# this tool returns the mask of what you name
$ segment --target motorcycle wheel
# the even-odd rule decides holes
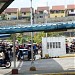
[[[11,66],[11,62],[9,61],[7,61],[5,66],[6,68],[10,68]]]

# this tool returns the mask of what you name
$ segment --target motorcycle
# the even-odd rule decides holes
[[[5,63],[4,60],[0,60],[0,67],[10,68],[11,66],[11,61],[9,60],[5,60]]]

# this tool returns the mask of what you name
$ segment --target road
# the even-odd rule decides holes
[[[47,73],[53,73],[64,72],[68,72],[66,71],[70,72],[75,70],[75,57],[68,57],[66,58],[57,58],[45,59],[35,60],[34,62],[35,68],[36,66],[37,71],[29,71],[29,69],[31,66],[31,61],[26,61],[18,62],[20,61],[16,62],[17,66],[18,69],[20,74],[35,74],[40,73],[38,74]],[[10,69],[8,69],[0,68],[0,74],[4,74],[4,75],[8,73],[12,70],[13,66],[13,62],[12,61],[12,65]]]

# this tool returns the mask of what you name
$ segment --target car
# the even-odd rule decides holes
[[[19,53],[21,50],[23,55],[21,59],[26,60],[28,60],[28,49],[19,49]]]

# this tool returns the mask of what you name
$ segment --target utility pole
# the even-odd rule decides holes
[[[36,66],[35,68],[34,63],[33,50],[33,32],[31,32],[31,60],[32,58],[31,64],[30,71],[36,71]],[[33,24],[33,20],[32,17],[33,19],[32,12],[33,14],[32,7],[32,0],[30,0],[31,2],[31,9],[30,7],[31,15],[31,27]]]

